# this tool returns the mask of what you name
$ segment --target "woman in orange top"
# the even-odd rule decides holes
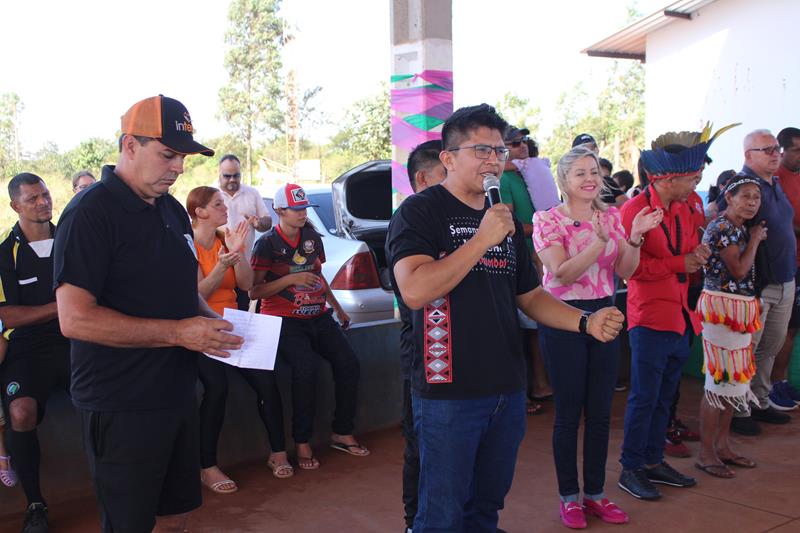
[[[225,308],[237,309],[235,287],[247,291],[252,285],[253,271],[244,257],[243,247],[248,229],[246,221],[242,221],[234,231],[218,229],[227,223],[227,209],[219,190],[212,187],[199,187],[191,190],[187,198],[187,210],[191,216],[198,259],[198,290],[213,310],[222,315]],[[211,357],[201,356],[199,362],[199,376],[205,390],[200,408],[201,479],[204,484],[216,493],[232,493],[239,488],[217,467],[217,445],[224,418],[228,384],[225,367],[229,366]],[[273,371],[237,368],[241,375],[256,392],[258,412],[268,433],[271,452],[268,463],[275,477],[284,478],[294,474],[286,454],[282,405]]]

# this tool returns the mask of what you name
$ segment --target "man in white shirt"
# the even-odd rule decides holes
[[[249,222],[249,230],[244,245],[245,260],[250,261],[255,238],[255,231],[264,232],[271,228],[272,220],[260,194],[256,189],[241,183],[241,163],[237,156],[230,154],[226,154],[220,159],[218,180],[223,200],[228,210],[228,221],[226,226],[233,231],[244,218]],[[236,289],[238,306],[240,310],[248,310],[250,302],[247,292]]]
[[[248,221],[250,228],[245,244],[245,254],[248,261],[250,260],[256,230],[263,232],[267,231],[272,225],[272,220],[259,192],[254,188],[241,183],[241,162],[234,154],[226,154],[220,159],[219,168],[219,188],[223,192],[222,196],[228,211],[228,218],[227,227],[233,231],[244,218]]]

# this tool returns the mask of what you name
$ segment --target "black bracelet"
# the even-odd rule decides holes
[[[579,333],[586,334],[588,333],[588,320],[591,313],[587,312],[583,312],[580,318],[578,327]]]

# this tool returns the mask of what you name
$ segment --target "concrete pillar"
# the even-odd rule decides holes
[[[453,112],[452,57],[452,0],[391,0],[392,77],[391,90],[392,112],[392,175],[394,206],[411,191],[405,166],[410,151],[417,145],[424,141],[441,138],[441,123]]]

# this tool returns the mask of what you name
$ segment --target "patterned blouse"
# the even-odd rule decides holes
[[[704,288],[710,290],[724,292],[746,296],[755,296],[754,277],[753,267],[744,278],[736,280],[730,273],[721,257],[720,253],[724,248],[734,245],[738,247],[740,254],[744,251],[749,241],[750,235],[746,228],[736,226],[721,214],[707,225],[702,241],[711,248],[711,256],[703,268],[705,276],[704,281]]]
[[[593,264],[571,284],[563,285],[556,279],[554,274],[545,267],[544,271],[543,286],[550,293],[563,300],[583,300],[603,298],[614,294],[614,269],[619,250],[618,241],[627,239],[626,232],[622,226],[620,213],[617,208],[611,207],[601,215],[601,221],[605,224],[609,234],[609,240],[604,250]],[[594,242],[597,238],[591,222],[576,222],[561,213],[558,206],[546,211],[537,211],[533,218],[533,239],[535,250],[539,252],[551,246],[559,246],[563,248],[568,258],[574,257]]]

